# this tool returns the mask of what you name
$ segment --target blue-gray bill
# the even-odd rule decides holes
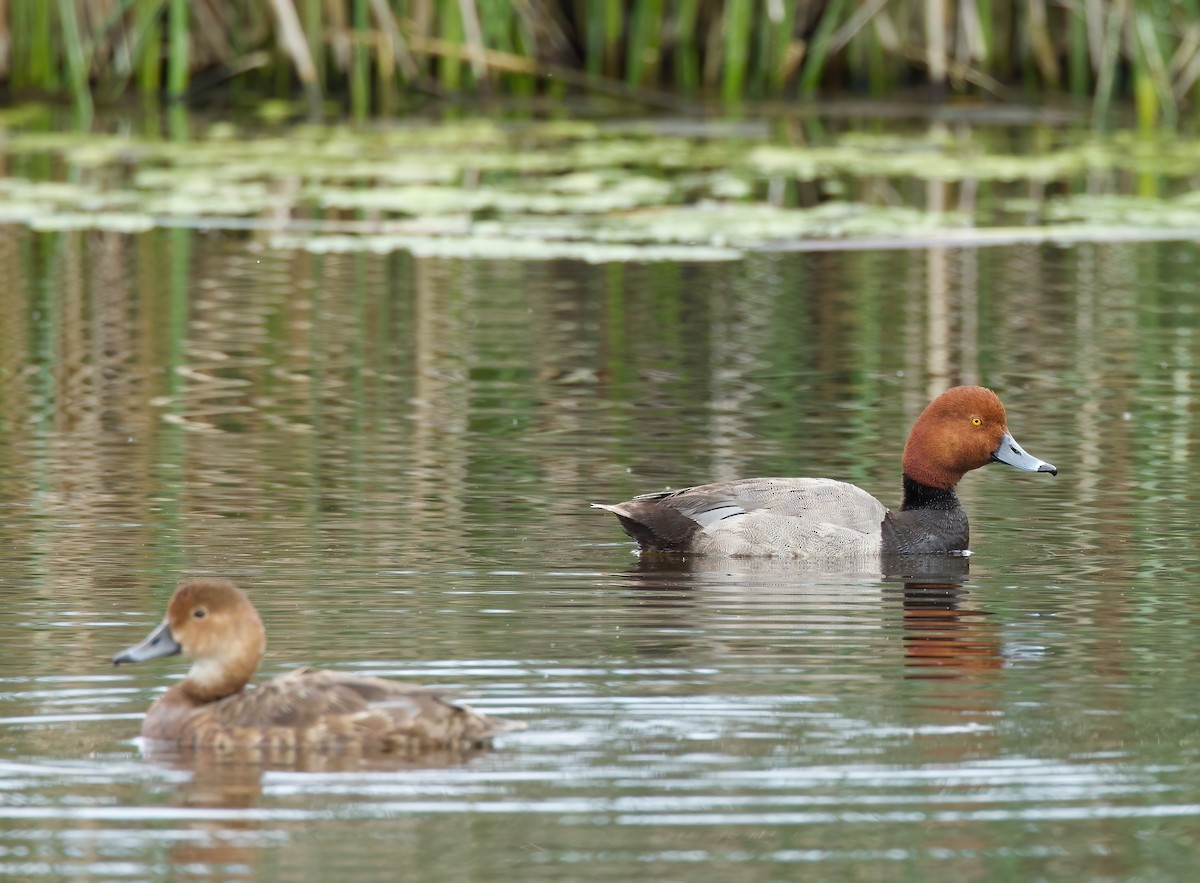
[[[992,459],[1027,472],[1043,472],[1056,475],[1057,471],[1056,467],[1027,453],[1008,432],[1003,434],[999,447],[992,454]]]
[[[173,637],[168,622],[164,620],[148,637],[138,644],[128,648],[114,656],[112,661],[115,666],[123,663],[135,663],[177,654],[181,652],[181,646]]]

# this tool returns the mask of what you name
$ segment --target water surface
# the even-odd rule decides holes
[[[185,230],[40,232],[0,227],[0,523],[0,874],[21,878],[170,879],[188,876],[330,879],[571,880],[978,879],[1187,878],[1200,842],[1197,550],[1197,257],[1195,243],[753,255],[721,264],[474,261],[372,253],[322,254],[267,247],[255,235]],[[464,763],[306,772],[202,763],[181,767],[146,757],[136,739],[141,713],[184,669],[179,659],[113,670],[107,659],[153,627],[179,577],[228,575],[250,590],[271,636],[265,675],[308,663],[428,683],[528,727]],[[1018,441],[1061,469],[1057,479],[991,466],[960,485],[974,530],[969,572],[912,578],[808,574],[782,563],[693,562],[669,568],[639,562],[613,518],[586,505],[687,483],[764,474],[821,475],[853,481],[894,505],[904,434],[931,394],[960,381],[997,388]]]

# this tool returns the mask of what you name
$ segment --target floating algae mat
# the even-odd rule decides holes
[[[943,127],[904,132],[857,131],[823,132],[806,140],[784,125],[656,121],[636,123],[459,121],[397,124],[369,129],[304,126],[268,133],[244,133],[222,123],[185,142],[125,135],[32,131],[28,113],[0,117],[0,154],[8,176],[0,179],[0,221],[44,230],[93,229],[134,232],[165,226],[244,230],[273,248],[319,251],[408,250],[418,254],[529,260],[570,258],[594,261],[735,259],[752,250],[1103,239],[1200,238],[1200,201],[1189,194],[1188,180],[1200,173],[1200,143],[1178,137],[1146,141],[1124,133],[1104,138],[1073,130]]]

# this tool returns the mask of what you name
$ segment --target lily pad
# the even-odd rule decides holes
[[[397,124],[364,129],[302,125],[265,133],[243,132],[229,123],[214,124],[193,141],[167,141],[130,135],[35,131],[45,120],[35,114],[0,116],[0,151],[9,157],[7,178],[0,179],[0,220],[48,229],[83,227],[140,231],[157,225],[263,229],[276,247],[316,250],[393,250],[492,258],[610,260],[729,260],[755,249],[817,247],[822,243],[951,241],[983,243],[1014,236],[1008,225],[1026,220],[1033,237],[1071,236],[1171,236],[1200,226],[1200,198],[1191,195],[1191,182],[1200,172],[1200,143],[1181,136],[1147,140],[1124,132],[1108,137],[1042,127],[1001,143],[986,130],[935,125],[918,134],[841,131],[808,145],[759,122],[690,120],[510,122],[482,119]],[[1148,199],[1127,190],[1149,175],[1166,198]]]

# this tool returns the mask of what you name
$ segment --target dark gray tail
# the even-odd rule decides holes
[[[698,524],[672,507],[659,504],[652,500],[639,499],[613,505],[593,503],[593,507],[603,509],[616,515],[624,531],[637,542],[643,551],[681,552],[689,550],[691,537],[701,528]]]

